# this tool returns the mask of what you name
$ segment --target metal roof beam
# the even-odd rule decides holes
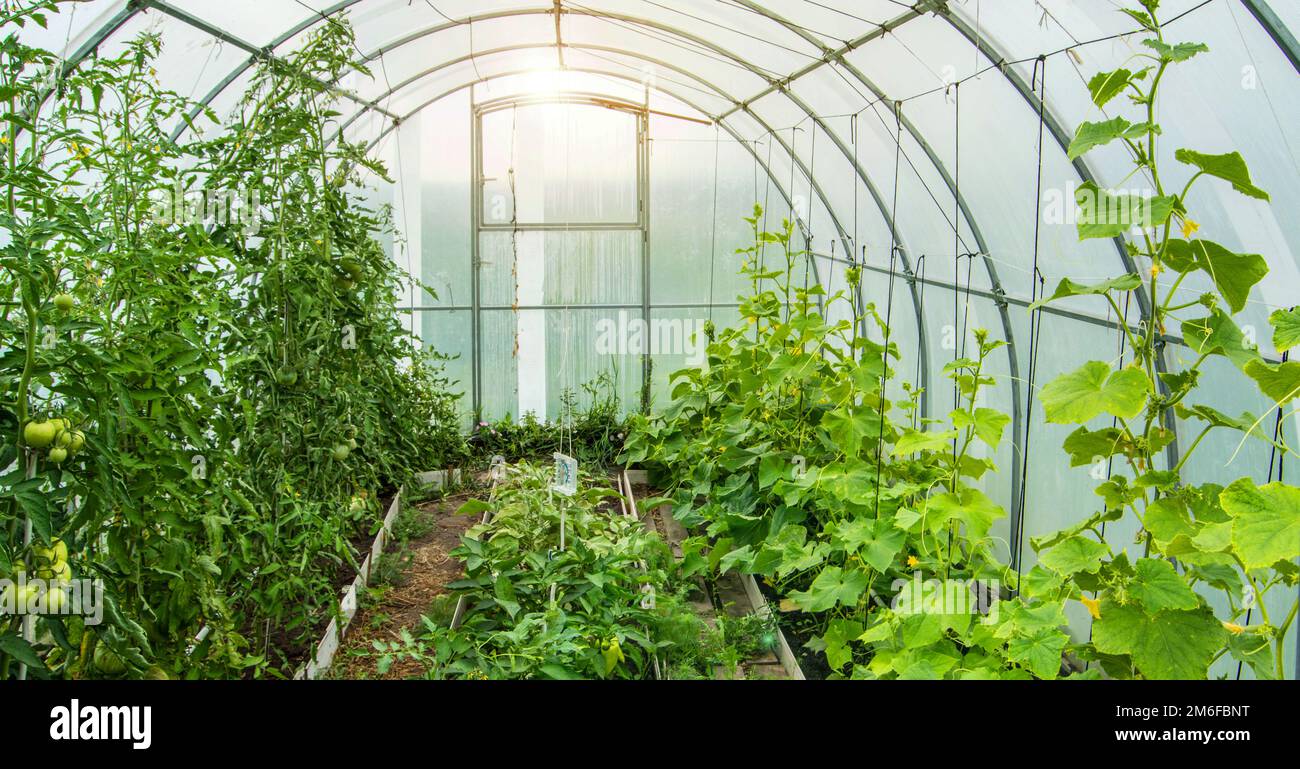
[[[249,53],[253,60],[264,60],[282,64],[283,60],[276,55],[271,47],[260,49],[238,37],[162,0],[135,0],[136,4],[142,8],[151,8]],[[397,116],[383,107],[333,83],[328,83],[316,77],[304,76],[328,92],[366,106],[396,121]]]
[[[741,102],[745,106],[774,93],[828,64],[838,60],[854,50],[931,11],[946,7],[946,0],[924,0],[914,4],[910,10],[880,25],[875,29],[858,37],[835,49],[831,49],[812,38],[806,38],[823,51],[823,58],[809,64],[786,77],[776,80],[771,80],[768,87]],[[745,2],[746,6],[773,20],[778,18],[765,8]],[[740,106],[718,116],[724,118],[739,110]]]
[[[1242,0],[1243,3],[1269,35],[1296,70],[1300,73],[1300,45],[1291,31],[1265,0]]]

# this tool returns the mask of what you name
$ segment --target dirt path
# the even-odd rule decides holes
[[[422,615],[430,613],[438,597],[449,593],[445,585],[462,577],[462,563],[448,554],[460,544],[460,537],[479,520],[474,516],[456,516],[455,511],[475,494],[469,490],[418,505],[416,523],[427,532],[405,544],[406,561],[392,583],[382,587],[382,598],[376,602],[364,601],[351,626],[332,672],[335,677],[350,679],[360,678],[392,680],[423,676],[424,670],[420,663],[397,660],[383,676],[376,671],[377,657],[354,654],[359,651],[372,650],[372,641],[393,641],[398,639],[400,630],[420,628]],[[385,557],[394,558],[400,550],[401,545],[394,543]]]

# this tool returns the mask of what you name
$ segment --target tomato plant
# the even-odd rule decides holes
[[[2,178],[5,271],[0,281],[0,427],[7,436],[0,462],[0,572],[62,540],[67,575],[104,582],[106,621],[91,629],[76,618],[41,617],[34,634],[20,618],[0,619],[0,679],[14,675],[16,661],[38,676],[287,675],[334,608],[336,591],[380,511],[348,504],[356,494],[390,492],[416,472],[456,462],[464,453],[454,406],[434,353],[424,351],[402,328],[396,308],[401,277],[375,237],[390,228],[385,212],[367,211],[350,181],[384,170],[332,134],[329,96],[313,78],[337,79],[350,66],[351,30],[331,23],[290,59],[266,61],[229,124],[160,85],[154,65],[163,44],[156,35],[142,34],[113,57],[93,57],[65,72],[57,56],[22,45],[16,31],[56,11],[54,2],[5,9],[0,89],[6,116]],[[214,200],[244,202],[217,212],[205,207]],[[355,282],[346,293],[334,284],[340,274]]]
[[[425,662],[430,678],[651,678],[658,657],[667,661],[677,651],[677,643],[699,642],[699,620],[674,636],[669,630],[693,615],[684,602],[675,598],[685,588],[667,545],[641,523],[600,507],[617,499],[617,492],[584,473],[578,494],[570,498],[551,493],[549,468],[525,463],[511,467],[489,500],[470,500],[457,514],[476,515],[492,510],[491,521],[470,529],[452,554],[465,563],[465,577],[448,585],[467,605],[463,622],[456,630],[425,617],[423,630],[399,643],[377,649],[389,662],[404,655]],[[561,526],[565,526],[565,547],[561,549]]]

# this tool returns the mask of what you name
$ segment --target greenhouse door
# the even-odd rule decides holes
[[[613,397],[624,410],[639,403],[648,360],[641,335],[628,332],[648,317],[647,113],[642,105],[572,97],[552,100],[508,100],[475,105],[473,112],[474,184],[473,290],[474,412],[495,418],[530,413],[554,420],[562,416],[567,401],[584,407],[595,398]]]

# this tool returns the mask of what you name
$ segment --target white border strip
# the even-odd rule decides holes
[[[328,670],[358,609],[358,597],[368,584],[371,569],[383,555],[396,520],[400,513],[406,488],[404,484],[397,492],[391,503],[369,553],[361,565],[357,577],[347,589],[340,602],[339,616],[330,621],[312,659],[294,675],[294,680],[315,680]],[[443,488],[449,479],[456,483],[461,477],[461,470],[442,471],[438,470],[418,474],[415,481],[425,487]]]

